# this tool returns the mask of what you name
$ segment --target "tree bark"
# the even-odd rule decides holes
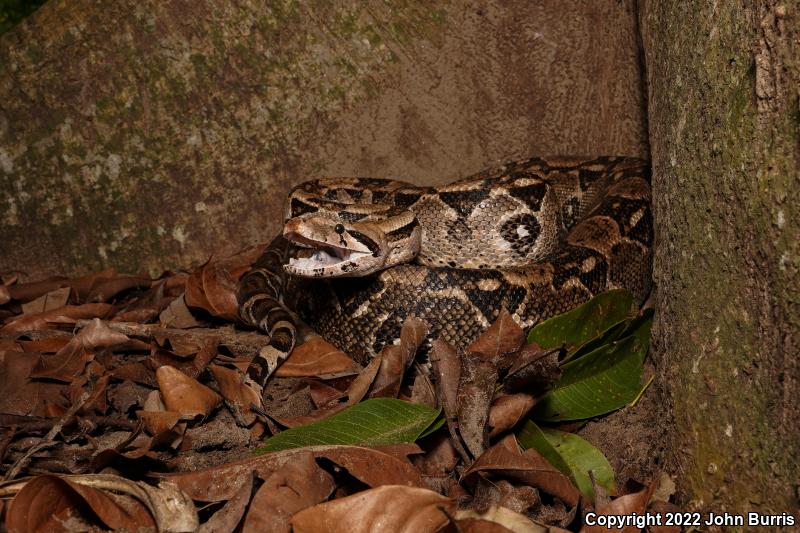
[[[313,175],[361,175],[399,178],[421,183],[443,183],[502,160],[540,154],[615,154],[648,156],[633,0],[583,0],[565,9],[562,0],[461,1],[429,2],[250,0],[223,2],[212,0],[119,0],[51,0],[21,25],[0,38],[0,191],[0,273],[15,270],[33,277],[115,267],[128,271],[150,271],[202,262],[210,256],[269,240],[280,228],[284,199],[290,186]]]
[[[722,2],[645,0],[640,18],[646,55],[654,204],[657,234],[654,276],[657,287],[656,357],[664,399],[675,415],[668,467],[679,473],[679,486],[685,502],[696,508],[721,511],[797,512],[800,463],[800,390],[798,386],[800,336],[800,131],[798,99],[800,84],[800,15],[796,1]]]

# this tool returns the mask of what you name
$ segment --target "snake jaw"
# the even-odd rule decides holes
[[[298,257],[290,258],[284,269],[291,275],[305,277],[350,277],[367,275],[384,268],[389,252],[384,235],[380,232],[372,231],[369,227],[349,225],[340,233],[335,231],[329,221],[321,221],[313,217],[307,218],[299,217],[286,222],[283,233],[284,237],[299,247]]]

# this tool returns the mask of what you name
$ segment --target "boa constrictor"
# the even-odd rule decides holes
[[[240,313],[244,321],[271,335],[270,346],[254,358],[248,370],[248,381],[259,388],[294,346],[297,316],[338,348],[363,361],[397,338],[404,319],[414,315],[429,325],[429,338],[441,338],[460,348],[469,345],[505,308],[524,329],[571,308],[610,288],[627,288],[641,304],[650,289],[653,232],[648,165],[644,161],[623,157],[592,158],[536,158],[508,164],[441,187],[419,187],[398,181],[357,178],[312,180],[295,188],[289,196],[283,234],[273,241],[242,280],[239,293]]]

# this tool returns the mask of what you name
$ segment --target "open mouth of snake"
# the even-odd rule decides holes
[[[349,249],[316,242],[306,241],[298,244],[311,247],[298,248],[297,257],[289,259],[289,266],[303,271],[335,266],[348,262],[356,261],[365,256],[371,255],[367,252],[362,252]]]

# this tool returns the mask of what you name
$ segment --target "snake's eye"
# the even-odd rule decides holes
[[[345,228],[343,224],[337,224],[334,229],[336,233],[341,235],[342,234],[345,232]]]

